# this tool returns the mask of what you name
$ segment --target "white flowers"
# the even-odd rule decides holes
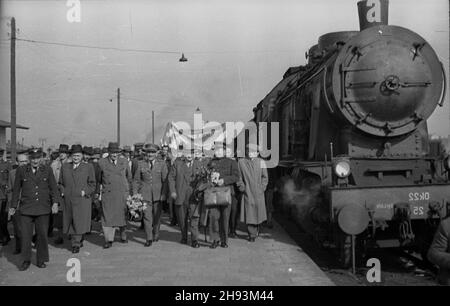
[[[142,216],[142,212],[147,208],[147,204],[143,200],[143,198],[141,194],[135,194],[135,195],[127,197],[127,201],[126,204],[130,215],[132,220],[135,219],[140,219]]]
[[[216,185],[218,184],[220,177],[220,173],[218,172],[211,172],[211,182]]]

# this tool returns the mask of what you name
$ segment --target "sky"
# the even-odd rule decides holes
[[[10,17],[15,17],[18,30],[17,38],[22,39],[92,46],[160,51],[165,53],[133,52],[41,44],[19,40],[16,45],[17,123],[31,128],[26,131],[18,130],[18,141],[30,145],[39,145],[39,139],[46,139],[46,146],[79,142],[85,145],[104,145],[116,139],[116,90],[121,89],[121,145],[130,145],[136,142],[151,141],[151,111],[155,110],[155,138],[159,141],[167,123],[171,121],[192,121],[194,112],[199,106],[205,120],[222,122],[227,121],[248,121],[252,116],[252,109],[280,80],[289,67],[305,64],[305,52],[316,43],[320,35],[330,32],[359,29],[356,0],[145,0],[81,0],[81,21],[72,23],[67,20],[68,0],[0,0],[0,119],[10,121],[9,63],[10,53],[8,37]],[[389,24],[408,28],[419,33],[435,50],[449,73],[449,13],[448,0],[389,0]],[[436,109],[428,121],[430,133],[442,136],[450,135],[448,94],[444,107]],[[189,58],[187,62],[178,62],[182,52]]]

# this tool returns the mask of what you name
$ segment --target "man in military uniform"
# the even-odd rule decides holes
[[[147,247],[151,246],[153,241],[159,241],[159,235],[161,212],[162,209],[161,204],[162,191],[168,175],[168,169],[165,161],[157,158],[158,147],[153,144],[147,144],[144,148],[146,156],[145,161],[139,161],[137,170],[134,177],[134,194],[138,193],[142,195],[143,199],[147,203],[147,207],[144,211],[143,218],[144,227],[146,235],[146,241],[145,246]]]
[[[10,187],[8,195],[8,211],[11,207],[12,193],[15,179],[15,175],[18,167],[22,166],[26,166],[29,162],[28,155],[23,152],[19,152],[16,158],[17,164],[13,166],[13,168],[10,173],[9,178],[9,187]],[[16,211],[16,213],[11,217],[13,225],[15,241],[15,250],[13,254],[16,255],[21,253],[21,241],[20,218],[20,213]],[[20,205],[20,198],[19,200],[19,207]]]
[[[22,271],[28,269],[31,263],[31,244],[33,233],[33,226],[37,235],[36,247],[37,249],[36,263],[39,268],[46,268],[45,262],[49,261],[48,243],[47,234],[49,217],[50,213],[57,213],[60,200],[60,196],[54,175],[50,167],[41,163],[42,153],[42,149],[32,149],[29,154],[31,164],[17,168],[14,184],[10,211],[10,215],[14,215],[21,199],[19,210],[22,235],[21,253],[23,262],[19,269]]]
[[[12,169],[12,165],[10,163],[3,160],[4,149],[0,148],[0,242],[2,246],[6,246],[10,240],[10,235],[7,228],[8,219],[7,202],[7,197],[9,188],[8,186],[9,178],[9,174]]]

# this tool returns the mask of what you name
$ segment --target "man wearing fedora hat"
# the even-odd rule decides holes
[[[93,166],[95,174],[96,186],[96,192],[93,194],[92,199],[92,220],[96,221],[96,222],[100,221],[101,210],[101,206],[99,198],[99,193],[100,189],[99,187],[101,176],[101,169],[98,163],[98,162],[101,157],[101,149],[97,147],[96,147],[94,148],[93,149],[93,153],[92,157],[89,161],[89,163]]]
[[[70,162],[69,155],[69,146],[66,144],[60,144],[58,149],[59,155],[57,159],[52,162],[50,166],[53,172],[56,182],[59,182],[60,173],[63,164]],[[62,212],[62,206],[59,211],[56,215],[50,215],[49,224],[49,228],[48,233],[50,237],[52,236],[54,227],[58,228],[57,236],[55,239],[55,244],[63,244],[62,225],[63,221]]]
[[[151,246],[153,241],[159,241],[159,235],[161,212],[162,208],[161,203],[163,187],[167,179],[168,169],[164,160],[157,158],[158,147],[153,144],[146,144],[144,147],[145,157],[145,161],[139,161],[137,170],[134,176],[134,184],[133,193],[140,193],[147,204],[147,208],[144,212],[143,217],[144,228],[146,235],[146,241],[145,246],[147,247]]]
[[[84,146],[82,151],[83,157],[83,162],[87,163],[92,157],[94,153],[93,151],[93,147],[88,146]]]
[[[121,236],[121,242],[125,243],[128,242],[126,235],[126,200],[130,192],[131,173],[128,166],[127,160],[119,156],[121,151],[118,144],[110,142],[108,146],[108,157],[99,160],[99,164],[101,171],[100,178],[102,209],[102,224],[105,240],[104,249],[111,247],[114,240],[115,229],[119,228]]]
[[[38,268],[46,268],[45,262],[49,261],[48,243],[47,234],[49,214],[58,212],[58,203],[60,203],[60,196],[54,175],[50,167],[41,163],[42,153],[42,149],[32,149],[29,154],[30,158],[30,164],[18,167],[16,171],[11,202],[10,215],[14,216],[20,199],[20,205],[19,209],[20,215],[20,227],[22,232],[21,247],[23,262],[19,269],[22,271],[29,268],[31,261],[31,245],[34,226],[37,236],[36,246],[37,250],[36,260]]]
[[[181,243],[186,244],[188,243],[188,227],[191,233],[191,246],[195,248],[201,247],[198,241],[199,231],[199,221],[200,215],[199,204],[194,193],[194,185],[196,176],[200,173],[202,165],[200,161],[193,159],[193,151],[187,150],[184,154],[185,157],[177,159],[171,169],[169,176],[169,185],[171,193],[171,198],[174,199],[174,205],[181,231]]]
[[[72,253],[78,253],[82,244],[83,234],[90,232],[91,222],[91,196],[96,192],[96,184],[94,168],[90,163],[86,163],[82,161],[83,157],[83,150],[81,145],[72,145],[71,154],[72,162],[64,164],[61,170],[59,183],[61,187],[62,194],[64,194],[63,217],[63,233],[71,235],[72,247]]]

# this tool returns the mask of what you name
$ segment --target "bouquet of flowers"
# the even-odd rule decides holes
[[[135,195],[127,197],[127,203],[126,201],[128,212],[128,220],[131,221],[138,222],[142,220],[143,216],[143,212],[147,207],[146,203],[143,200],[143,198],[141,194],[135,194]]]

